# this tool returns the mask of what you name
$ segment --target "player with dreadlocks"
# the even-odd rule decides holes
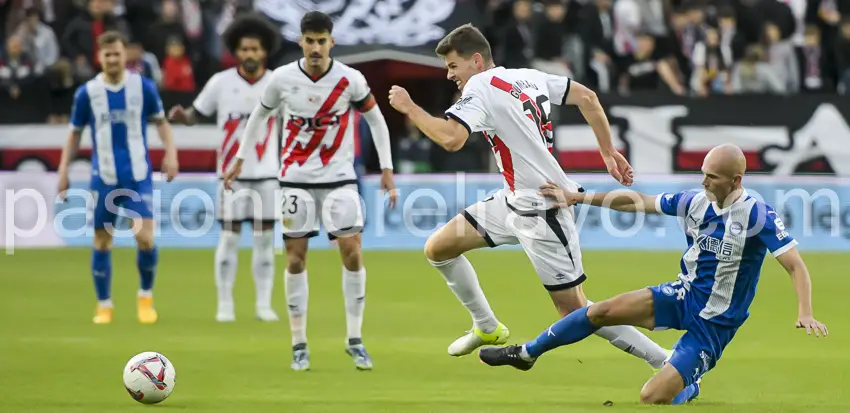
[[[227,191],[220,183],[215,216],[223,226],[215,256],[215,279],[218,297],[217,320],[223,322],[235,321],[233,290],[237,268],[238,247],[242,224],[249,221],[253,226],[253,272],[256,290],[256,317],[264,321],[278,321],[278,316],[270,306],[275,270],[274,265],[273,232],[275,221],[275,193],[278,187],[277,174],[279,167],[279,134],[281,119],[280,113],[274,113],[268,120],[262,136],[246,157],[241,173],[234,183],[232,191]],[[189,125],[197,124],[198,115],[209,117],[217,113],[217,125],[221,132],[221,143],[218,149],[217,172],[220,178],[225,174],[235,157],[248,118],[271,79],[271,71],[267,70],[266,59],[279,48],[279,37],[276,30],[267,19],[254,13],[238,17],[223,34],[224,44],[239,61],[238,66],[215,74],[206,84],[191,108],[173,107],[168,115],[171,122]]]

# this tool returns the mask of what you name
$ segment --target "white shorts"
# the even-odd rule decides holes
[[[345,184],[341,186],[332,188],[314,188],[290,187],[281,182],[282,189],[281,201],[282,225],[284,238],[301,238],[318,236],[321,225],[328,233],[328,237],[332,240],[339,237],[360,233],[364,225],[362,202],[356,184]]]
[[[464,210],[463,215],[470,224],[479,231],[490,247],[521,244],[546,289],[550,291],[556,291],[575,287],[585,281],[586,277],[583,270],[579,240],[572,209],[552,209],[545,211],[518,211],[509,205],[503,189],[492,197],[474,204]]]
[[[275,210],[277,203],[276,193],[279,187],[277,178],[260,180],[238,180],[233,182],[231,191],[225,190],[223,182],[219,183],[216,211],[216,219],[223,223],[231,222],[238,223],[250,221],[261,221],[272,222],[276,220]]]

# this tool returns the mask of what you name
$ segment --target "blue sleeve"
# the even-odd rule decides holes
[[[165,116],[163,104],[155,84],[152,80],[146,78],[142,78],[144,94],[144,106],[143,110],[146,118],[152,118],[157,119],[166,117]]]
[[[682,191],[677,193],[663,193],[658,195],[656,199],[656,209],[664,214],[674,216],[678,216],[682,217],[686,216],[691,202],[696,192],[692,191]]]
[[[752,209],[750,215],[750,227],[751,233],[758,237],[759,241],[776,257],[795,246],[797,242],[786,229],[781,217],[777,214],[773,208],[765,204],[758,202]]]
[[[77,130],[83,130],[88,123],[91,117],[91,107],[86,87],[85,84],[77,88],[75,94],[72,107],[70,119],[71,127]]]

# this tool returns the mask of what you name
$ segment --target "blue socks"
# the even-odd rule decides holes
[[[112,275],[111,258],[111,250],[101,251],[92,249],[91,271],[98,301],[104,302],[110,300],[111,296],[111,279]]]
[[[561,346],[571,344],[582,340],[591,335],[600,328],[592,324],[587,316],[588,306],[571,313],[555,323],[546,331],[542,333],[534,340],[525,344],[524,348],[528,355],[533,358],[537,358],[544,353]]]
[[[686,403],[694,398],[699,395],[699,384],[695,383],[686,387],[675,397],[671,403],[673,405],[681,405]]]
[[[158,259],[158,250],[155,246],[149,250],[138,250],[137,259],[137,265],[140,276],[140,289],[143,291],[151,291],[153,287]]]

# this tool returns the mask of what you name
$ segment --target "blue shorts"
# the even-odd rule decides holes
[[[105,229],[107,222],[114,227],[118,214],[119,207],[125,210],[119,215],[134,219],[153,219],[152,202],[153,185],[151,179],[136,182],[132,182],[116,185],[106,185],[97,177],[92,177],[90,188],[95,202],[93,212],[93,223],[95,229]]]
[[[738,328],[713,323],[700,317],[698,308],[689,298],[681,281],[649,287],[654,299],[655,330],[673,329],[686,331],[673,348],[674,352],[669,362],[680,374],[686,386],[693,384],[714,367],[721,356],[724,349],[732,339]]]

